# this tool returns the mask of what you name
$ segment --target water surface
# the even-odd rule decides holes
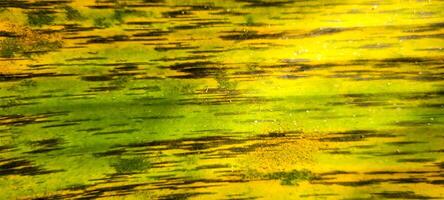
[[[340,1],[304,0],[300,1],[232,0],[217,1],[201,0],[174,1],[170,0],[60,0],[54,1],[2,0],[0,7],[0,199],[225,199],[444,199],[443,117],[444,113],[444,1]]]

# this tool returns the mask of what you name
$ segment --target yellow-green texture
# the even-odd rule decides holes
[[[320,199],[444,199],[444,119],[444,2],[431,0],[406,1],[328,0],[182,0],[0,0],[0,199]]]

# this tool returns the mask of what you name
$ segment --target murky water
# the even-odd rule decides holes
[[[128,198],[133,199],[444,199],[444,123],[444,1],[332,1],[200,0],[94,0],[57,1],[1,0],[0,5],[0,163],[0,199]]]

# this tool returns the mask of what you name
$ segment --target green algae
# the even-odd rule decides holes
[[[55,17],[53,13],[48,10],[37,10],[33,11],[29,11],[27,14],[26,12],[27,16],[28,24],[32,26],[36,26],[40,27],[44,25],[49,25],[53,23],[55,19]]]
[[[39,5],[24,0],[20,9],[10,5],[0,15],[2,22],[32,25],[32,34],[12,38],[10,29],[2,29],[0,72],[0,155],[0,187],[5,189],[0,198],[110,198],[114,195],[132,198],[219,198],[224,199],[244,198],[285,199],[298,197],[329,198],[441,198],[439,172],[442,168],[442,44],[442,15],[439,2],[386,3],[305,1],[301,2],[235,1],[214,2],[198,1],[166,1],[73,2],[53,5],[55,9],[35,9]],[[54,40],[49,40],[51,34],[61,34]],[[19,169],[33,169],[26,173]],[[299,149],[288,144],[301,145]]]
[[[110,165],[116,170],[117,173],[128,173],[146,170],[150,168],[151,166],[151,164],[147,161],[142,158],[119,158],[119,159]]]

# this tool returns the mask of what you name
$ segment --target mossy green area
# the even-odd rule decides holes
[[[26,13],[28,21],[28,24],[32,26],[36,26],[51,25],[53,22],[55,18],[54,14],[48,10],[36,10],[34,11],[30,11]]]
[[[443,199],[444,85],[444,21],[443,1],[319,1],[230,0],[224,1],[194,0],[131,0],[15,1],[0,1],[0,199],[326,199]]]
[[[150,163],[140,158],[132,158],[124,159],[126,158],[121,158],[116,161],[110,166],[114,167],[117,173],[129,173],[133,172],[142,171],[150,168]]]

